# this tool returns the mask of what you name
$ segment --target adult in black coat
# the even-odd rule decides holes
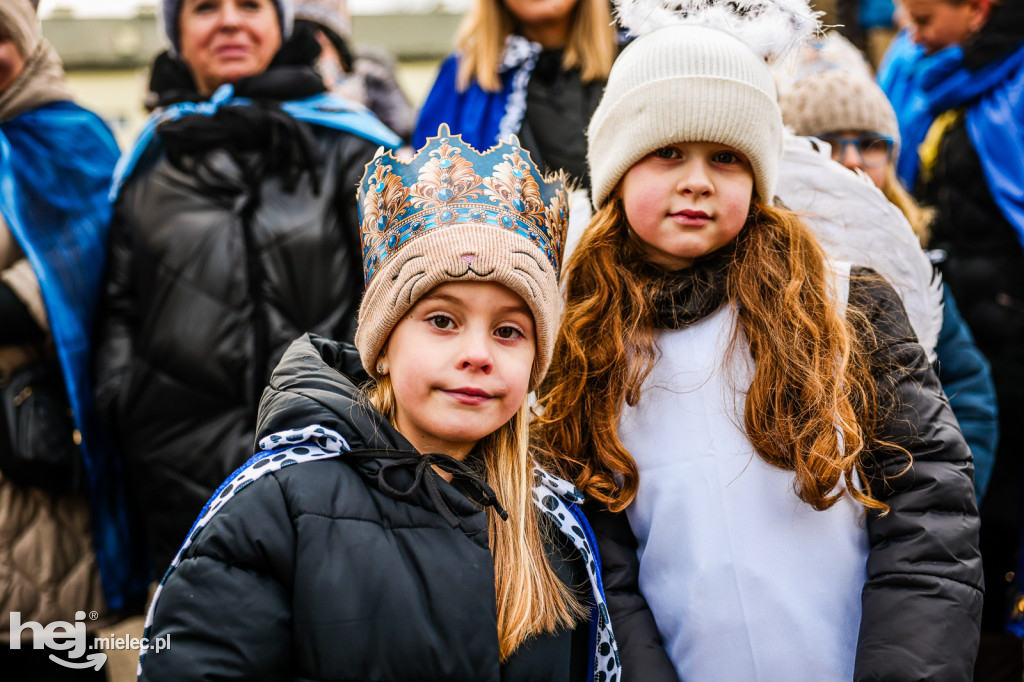
[[[142,513],[154,572],[161,575],[180,546],[194,518],[219,483],[252,454],[258,400],[272,370],[290,341],[307,330],[341,339],[352,338],[362,283],[355,188],[377,145],[401,142],[375,119],[325,95],[322,82],[312,67],[320,48],[308,33],[280,42],[287,21],[262,26],[264,33],[277,31],[276,53],[261,54],[269,63],[230,82],[191,37],[192,22],[208,21],[210,13],[194,12],[195,3],[187,1],[180,8],[180,33],[170,34],[179,55],[158,57],[152,84],[161,108],[125,161],[111,230],[104,297],[98,317],[96,368],[98,406],[126,460],[134,496]],[[269,0],[247,5],[227,0],[217,6],[212,39],[244,42],[255,16],[278,10]],[[234,93],[222,88],[211,104],[212,89],[231,84]]]

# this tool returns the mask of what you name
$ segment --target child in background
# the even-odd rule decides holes
[[[562,179],[544,179],[515,140],[480,154],[444,127],[408,165],[384,153],[369,163],[359,191],[366,290],[359,312],[358,349],[309,334],[292,343],[261,401],[259,453],[220,488],[201,516],[152,602],[148,638],[170,637],[171,647],[143,654],[140,680],[226,679],[497,680],[595,680],[618,675],[618,663],[586,524],[571,485],[539,470],[528,446],[526,395],[542,380],[551,357],[559,313],[557,280],[567,215]],[[363,395],[356,385],[364,371],[375,380]]]
[[[841,69],[828,69],[810,75],[796,82],[780,99],[783,122],[799,135],[820,138],[830,145],[833,159],[852,170],[861,170],[904,214],[923,246],[927,245],[933,212],[920,206],[903,187],[895,172],[895,159],[901,144],[895,113],[881,89],[872,81],[859,74]],[[943,287],[943,321],[936,348],[938,376],[973,456],[976,497],[980,505],[991,475],[999,433],[995,390],[988,361],[979,351],[948,290]]]
[[[551,370],[538,398],[537,445],[558,456],[591,505],[626,679],[710,680],[969,679],[977,646],[982,589],[970,452],[893,289],[870,271],[829,261],[799,217],[774,203],[784,130],[766,57],[779,47],[778,36],[808,17],[764,1],[749,11],[721,21],[724,8],[712,7],[725,31],[699,24],[701,12],[691,11],[689,25],[664,9],[661,28],[628,27],[643,34],[620,54],[588,133],[595,216],[567,265],[567,307]],[[760,30],[760,55],[732,34]],[[637,3],[634,17],[651,18],[650,3]]]

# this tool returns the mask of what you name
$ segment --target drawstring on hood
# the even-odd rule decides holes
[[[425,490],[438,512],[453,529],[459,526],[459,518],[439,490],[436,477],[427,474],[429,467],[435,466],[453,476],[453,485],[456,480],[469,484],[460,487],[460,491],[473,501],[483,507],[493,507],[503,521],[509,517],[491,487],[486,484],[470,466],[445,454],[437,453],[421,454],[415,451],[376,449],[350,451],[346,456],[377,460],[390,460],[387,464],[383,464],[376,474],[377,485],[382,492],[396,499],[408,500],[421,488]],[[388,479],[389,471],[412,468],[413,481],[404,489],[394,486]]]

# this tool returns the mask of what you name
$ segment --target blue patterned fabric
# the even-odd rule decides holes
[[[348,132],[390,149],[396,149],[402,145],[402,140],[362,105],[324,93],[305,99],[280,103],[281,109],[297,120],[313,125]],[[130,151],[118,161],[110,191],[110,200],[115,201],[123,186],[144,156],[158,152],[159,137],[158,128],[161,124],[194,114],[213,116],[221,107],[250,105],[252,100],[234,96],[234,87],[227,83],[214,92],[208,102],[182,102],[157,111],[150,116]]]
[[[121,608],[126,598],[144,592],[150,579],[129,531],[120,463],[113,457],[110,442],[95,413],[90,376],[90,340],[93,317],[99,296],[111,207],[105,196],[119,151],[111,133],[97,116],[68,101],[41,106],[0,125],[0,211],[37,275],[77,427],[82,435],[82,449],[89,485],[94,539],[105,597],[112,610]]]
[[[568,224],[568,195],[561,179],[546,180],[514,137],[481,154],[442,123],[428,146],[421,148],[414,159],[406,163],[388,154],[380,154],[369,164],[359,189],[359,208],[365,283],[367,287],[375,274],[410,240],[436,230],[467,223],[516,232],[537,246],[558,276],[563,240]]]
[[[905,30],[894,41],[879,70],[878,82],[893,104],[899,123],[902,145],[897,165],[898,174],[908,187],[915,187],[919,169],[918,149],[937,115],[959,106],[966,108],[966,125],[968,134],[981,162],[990,193],[1009,223],[1016,228],[1018,238],[1024,246],[1024,44],[998,60],[977,71],[966,69],[962,48],[953,46],[927,56],[922,48],[914,43]]]

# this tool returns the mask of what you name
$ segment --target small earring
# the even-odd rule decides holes
[[[376,368],[379,375],[383,376],[385,373],[385,368],[383,362],[379,362]]]

